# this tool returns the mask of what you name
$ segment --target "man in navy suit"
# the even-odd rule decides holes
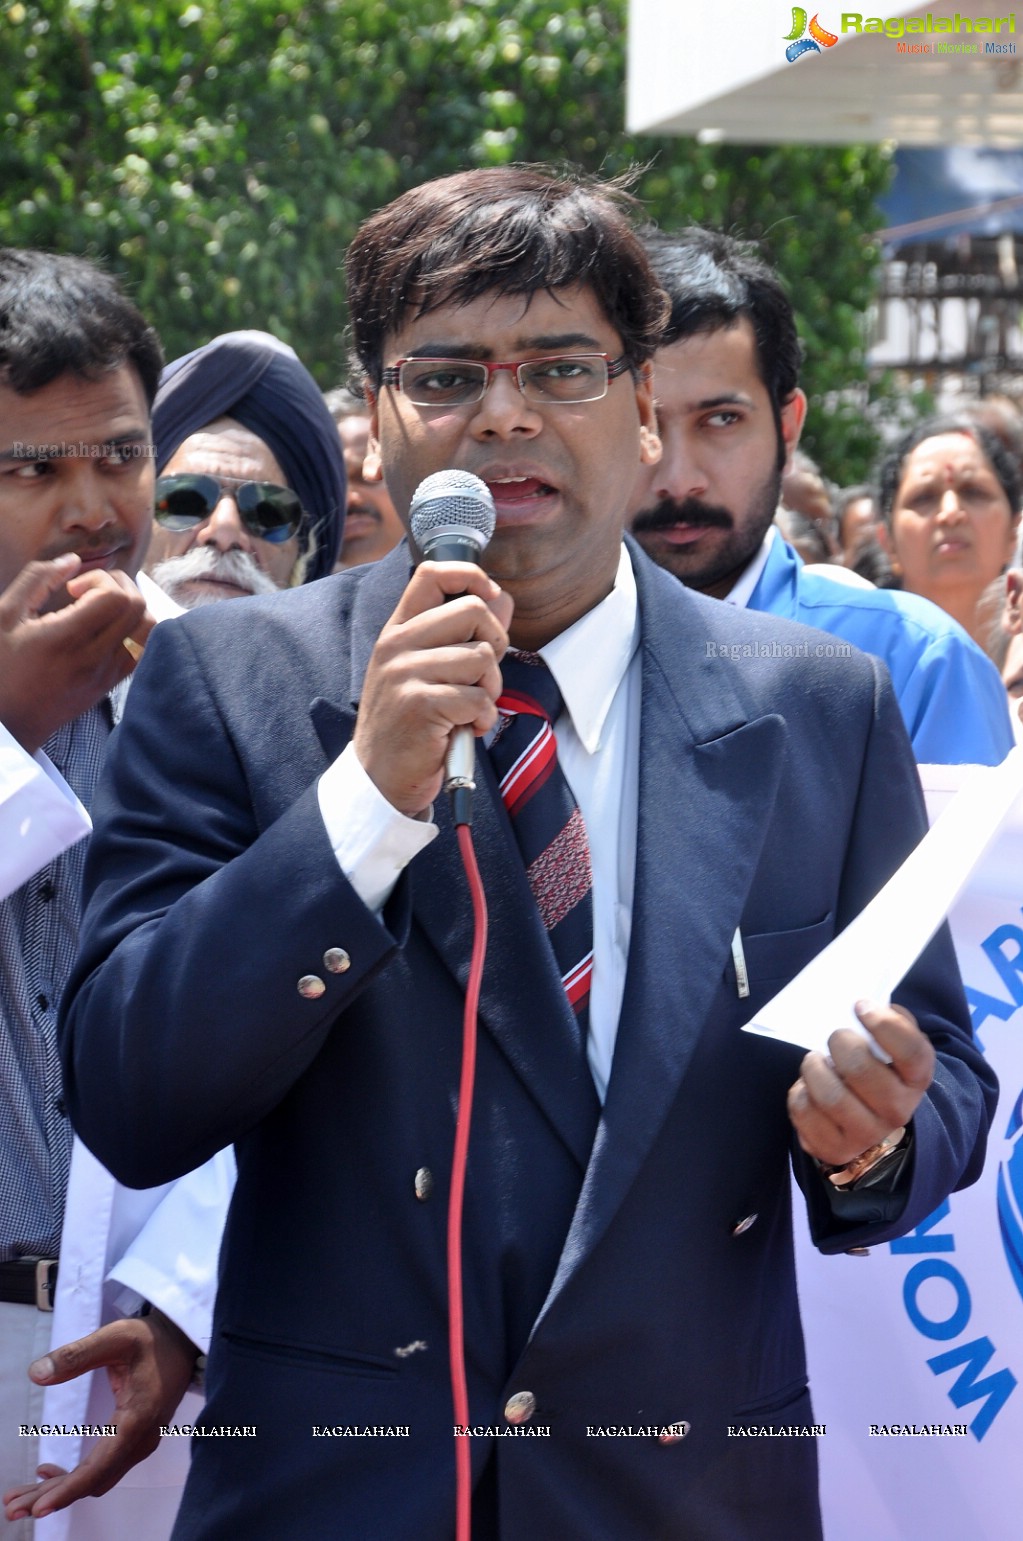
[[[491,910],[464,1217],[465,1333],[476,1541],[531,1536],[569,1541],[818,1537],[815,1449],[791,1253],[789,1170],[793,1159],[819,1246],[837,1253],[908,1229],[979,1171],[994,1087],[971,1034],[948,937],[931,944],[891,1005],[862,1011],[889,1064],[852,1029],[832,1035],[829,1059],[740,1033],[741,1025],[869,900],[925,828],[912,755],[884,669],[871,658],[826,659],[815,632],[705,601],[622,543],[623,517],[638,465],[658,455],[649,373],[664,306],[619,195],[524,168],[468,172],[414,189],[365,222],[348,257],[355,344],[372,408],[372,455],[403,515],[421,478],[451,467],[479,474],[494,493],[498,528],[480,567],[411,561],[405,545],[374,566],[160,628],[139,669],[96,817],[82,955],[63,1019],[68,1101],[81,1135],[124,1182],[157,1184],[234,1142],[239,1176],[225,1238],[204,1420],[175,1536],[181,1541],[278,1541],[284,1536],[450,1541],[454,1526],[454,1457],[448,1364],[445,1230],[472,915],[441,780],[452,728],[469,725],[479,738],[473,835]],[[594,964],[585,1043],[497,786],[490,745],[507,646],[542,655],[565,700],[553,723],[558,756],[589,836]],[[777,1441],[742,1436],[765,1425],[797,1432]]]

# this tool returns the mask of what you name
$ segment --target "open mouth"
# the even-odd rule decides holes
[[[498,512],[508,513],[525,512],[541,507],[544,501],[558,496],[557,489],[535,476],[510,476],[486,481]]]

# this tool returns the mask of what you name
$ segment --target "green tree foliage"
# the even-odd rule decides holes
[[[364,215],[424,178],[469,166],[520,160],[558,161],[611,175],[642,163],[638,192],[667,228],[697,220],[760,239],[791,285],[807,350],[806,382],[813,401],[809,440],[834,478],[859,477],[874,447],[862,407],[862,316],[873,289],[875,199],[886,181],[887,165],[877,150],[700,146],[688,140],[628,137],[623,130],[625,0],[585,4],[532,0],[321,0],[0,0],[0,242],[84,253],[124,274],[173,358],[221,330],[264,327],[292,343],[324,386],[343,374],[343,252]]]

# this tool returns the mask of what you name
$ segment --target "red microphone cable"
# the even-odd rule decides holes
[[[464,1010],[462,1057],[448,1215],[447,1247],[450,1375],[456,1429],[470,1424],[465,1365],[462,1265],[462,1215],[475,1075],[478,1005],[486,945],[488,923],[486,902],[471,836],[472,794],[474,789],[475,737],[469,726],[453,730],[445,759],[445,786],[451,798],[452,815],[472,900],[474,935]],[[494,500],[486,483],[472,473],[452,468],[429,475],[418,486],[410,503],[409,528],[417,549],[429,560],[478,563],[496,527]],[[456,1434],[456,1541],[470,1541],[472,1484],[469,1436]]]
[[[473,844],[469,821],[456,823],[456,832],[472,900],[474,923],[474,935],[464,1009],[462,1060],[449,1201],[447,1243],[450,1375],[456,1429],[469,1427],[469,1409],[465,1362],[462,1259],[462,1213],[475,1077],[478,1005],[487,940],[488,918],[485,895]],[[455,1433],[456,1481],[456,1541],[470,1541],[472,1481],[470,1436]]]

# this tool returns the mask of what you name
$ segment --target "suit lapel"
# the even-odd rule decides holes
[[[338,698],[318,696],[310,702],[310,714],[328,763],[336,758],[351,739],[366,670],[376,639],[395,608],[409,578],[409,557],[405,541],[368,571],[359,584],[345,594],[337,618],[339,636],[346,625],[349,633],[348,685],[340,685]]]
[[[478,744],[473,839],[488,900],[489,932],[480,1005],[481,1022],[584,1170],[590,1154],[599,1105],[589,1072],[577,1049],[577,1031],[500,796],[487,752]],[[473,932],[467,885],[446,795],[442,794],[433,812],[441,833],[416,859],[411,870],[413,914],[464,994],[467,984]],[[342,703],[317,696],[309,709],[324,751],[331,761],[351,739],[365,673],[377,636],[393,611],[409,577],[407,552],[401,547],[361,581],[350,610],[350,699]]]
[[[623,1003],[608,1093],[583,1190],[543,1316],[579,1263],[602,1235],[645,1160],[677,1095],[723,970],[756,867],[778,784],[787,730],[780,716],[751,716],[740,695],[735,669],[713,655],[714,601],[700,601],[640,558],[636,561],[643,629],[639,816],[631,940]]]

